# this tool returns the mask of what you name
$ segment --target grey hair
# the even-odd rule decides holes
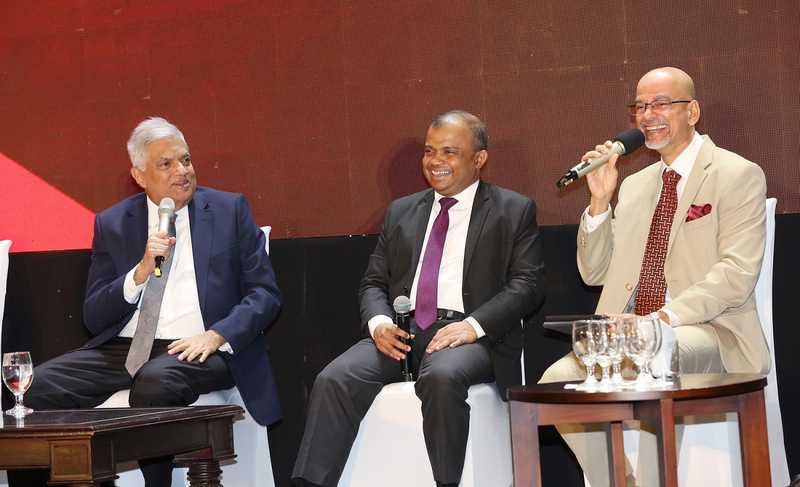
[[[149,117],[138,124],[132,132],[127,144],[127,149],[132,165],[141,170],[145,170],[145,152],[147,145],[154,141],[169,138],[175,138],[187,145],[184,136],[178,128],[163,118],[159,117]]]
[[[461,110],[451,110],[434,117],[430,125],[433,128],[438,128],[446,124],[457,123],[461,123],[471,130],[473,137],[474,149],[477,151],[488,149],[489,137],[486,125],[476,116],[468,112]]]

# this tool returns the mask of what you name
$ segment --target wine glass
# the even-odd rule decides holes
[[[658,328],[658,323],[654,323],[649,317],[626,315],[620,317],[624,327],[625,343],[625,352],[636,365],[639,370],[635,383],[637,388],[645,388],[649,386],[653,380],[649,366],[649,362],[655,353],[658,343],[658,336],[656,335]]]
[[[612,371],[611,380],[614,385],[622,385],[624,381],[621,372],[621,365],[625,357],[624,338],[624,329],[623,324],[620,319],[614,319],[609,323],[608,332],[609,354],[612,366]]]
[[[601,369],[601,380],[599,384],[602,390],[609,390],[613,389],[613,384],[611,380],[610,371],[613,351],[609,333],[613,324],[613,320],[606,319],[594,320],[594,326],[592,332],[594,338],[596,358],[597,363]]]
[[[596,362],[596,350],[593,332],[595,325],[593,321],[589,320],[581,320],[573,322],[572,333],[572,344],[574,353],[587,369],[587,376],[584,382],[578,385],[578,389],[592,389],[596,386],[597,381],[594,375],[594,366]]]
[[[2,380],[15,397],[15,406],[4,413],[18,418],[22,418],[34,411],[31,408],[25,407],[23,403],[23,395],[28,390],[33,378],[33,366],[30,354],[29,352],[12,352],[3,354],[2,361]]]

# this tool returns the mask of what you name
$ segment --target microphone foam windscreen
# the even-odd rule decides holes
[[[395,313],[402,314],[406,314],[410,312],[411,308],[411,302],[409,298],[405,296],[401,295],[396,298],[393,303],[393,306]]]
[[[637,128],[632,128],[622,132],[615,137],[613,140],[621,142],[625,149],[625,154],[630,154],[642,146],[645,141],[645,137],[642,131]]]
[[[172,212],[175,208],[175,203],[173,199],[169,197],[164,197],[161,201],[159,206],[159,210],[161,211],[163,210]]]

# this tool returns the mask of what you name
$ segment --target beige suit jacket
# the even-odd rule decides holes
[[[757,314],[754,293],[765,247],[765,177],[759,166],[731,152],[717,147],[708,136],[703,136],[704,141],[679,201],[671,230],[665,265],[665,276],[671,300],[665,307],[677,315],[681,326],[711,324],[717,336],[723,365],[728,372],[747,372],[766,373],[770,367],[770,356]],[[581,222],[578,237],[577,263],[582,277],[588,285],[604,285],[597,309],[597,313],[618,313],[623,311],[637,286],[651,219],[660,193],[662,164],[657,162],[626,178],[621,184],[613,218],[609,218],[591,233],[584,232],[585,222]],[[689,222],[684,222],[691,204],[702,205],[712,204],[711,213]]]

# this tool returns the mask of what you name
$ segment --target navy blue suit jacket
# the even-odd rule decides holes
[[[276,387],[268,357],[265,331],[274,321],[280,309],[280,295],[270,261],[265,249],[266,238],[254,221],[247,203],[242,195],[198,187],[189,205],[189,213],[193,253],[199,301],[205,328],[215,330],[225,338],[234,350],[234,355],[225,354],[233,377],[249,412],[259,424],[272,424],[281,417]],[[147,206],[145,193],[139,193],[96,215],[91,263],[84,306],[84,322],[94,336],[84,347],[95,347],[118,335],[136,309],[136,305],[128,303],[123,296],[124,277],[142,258],[147,237]]]

